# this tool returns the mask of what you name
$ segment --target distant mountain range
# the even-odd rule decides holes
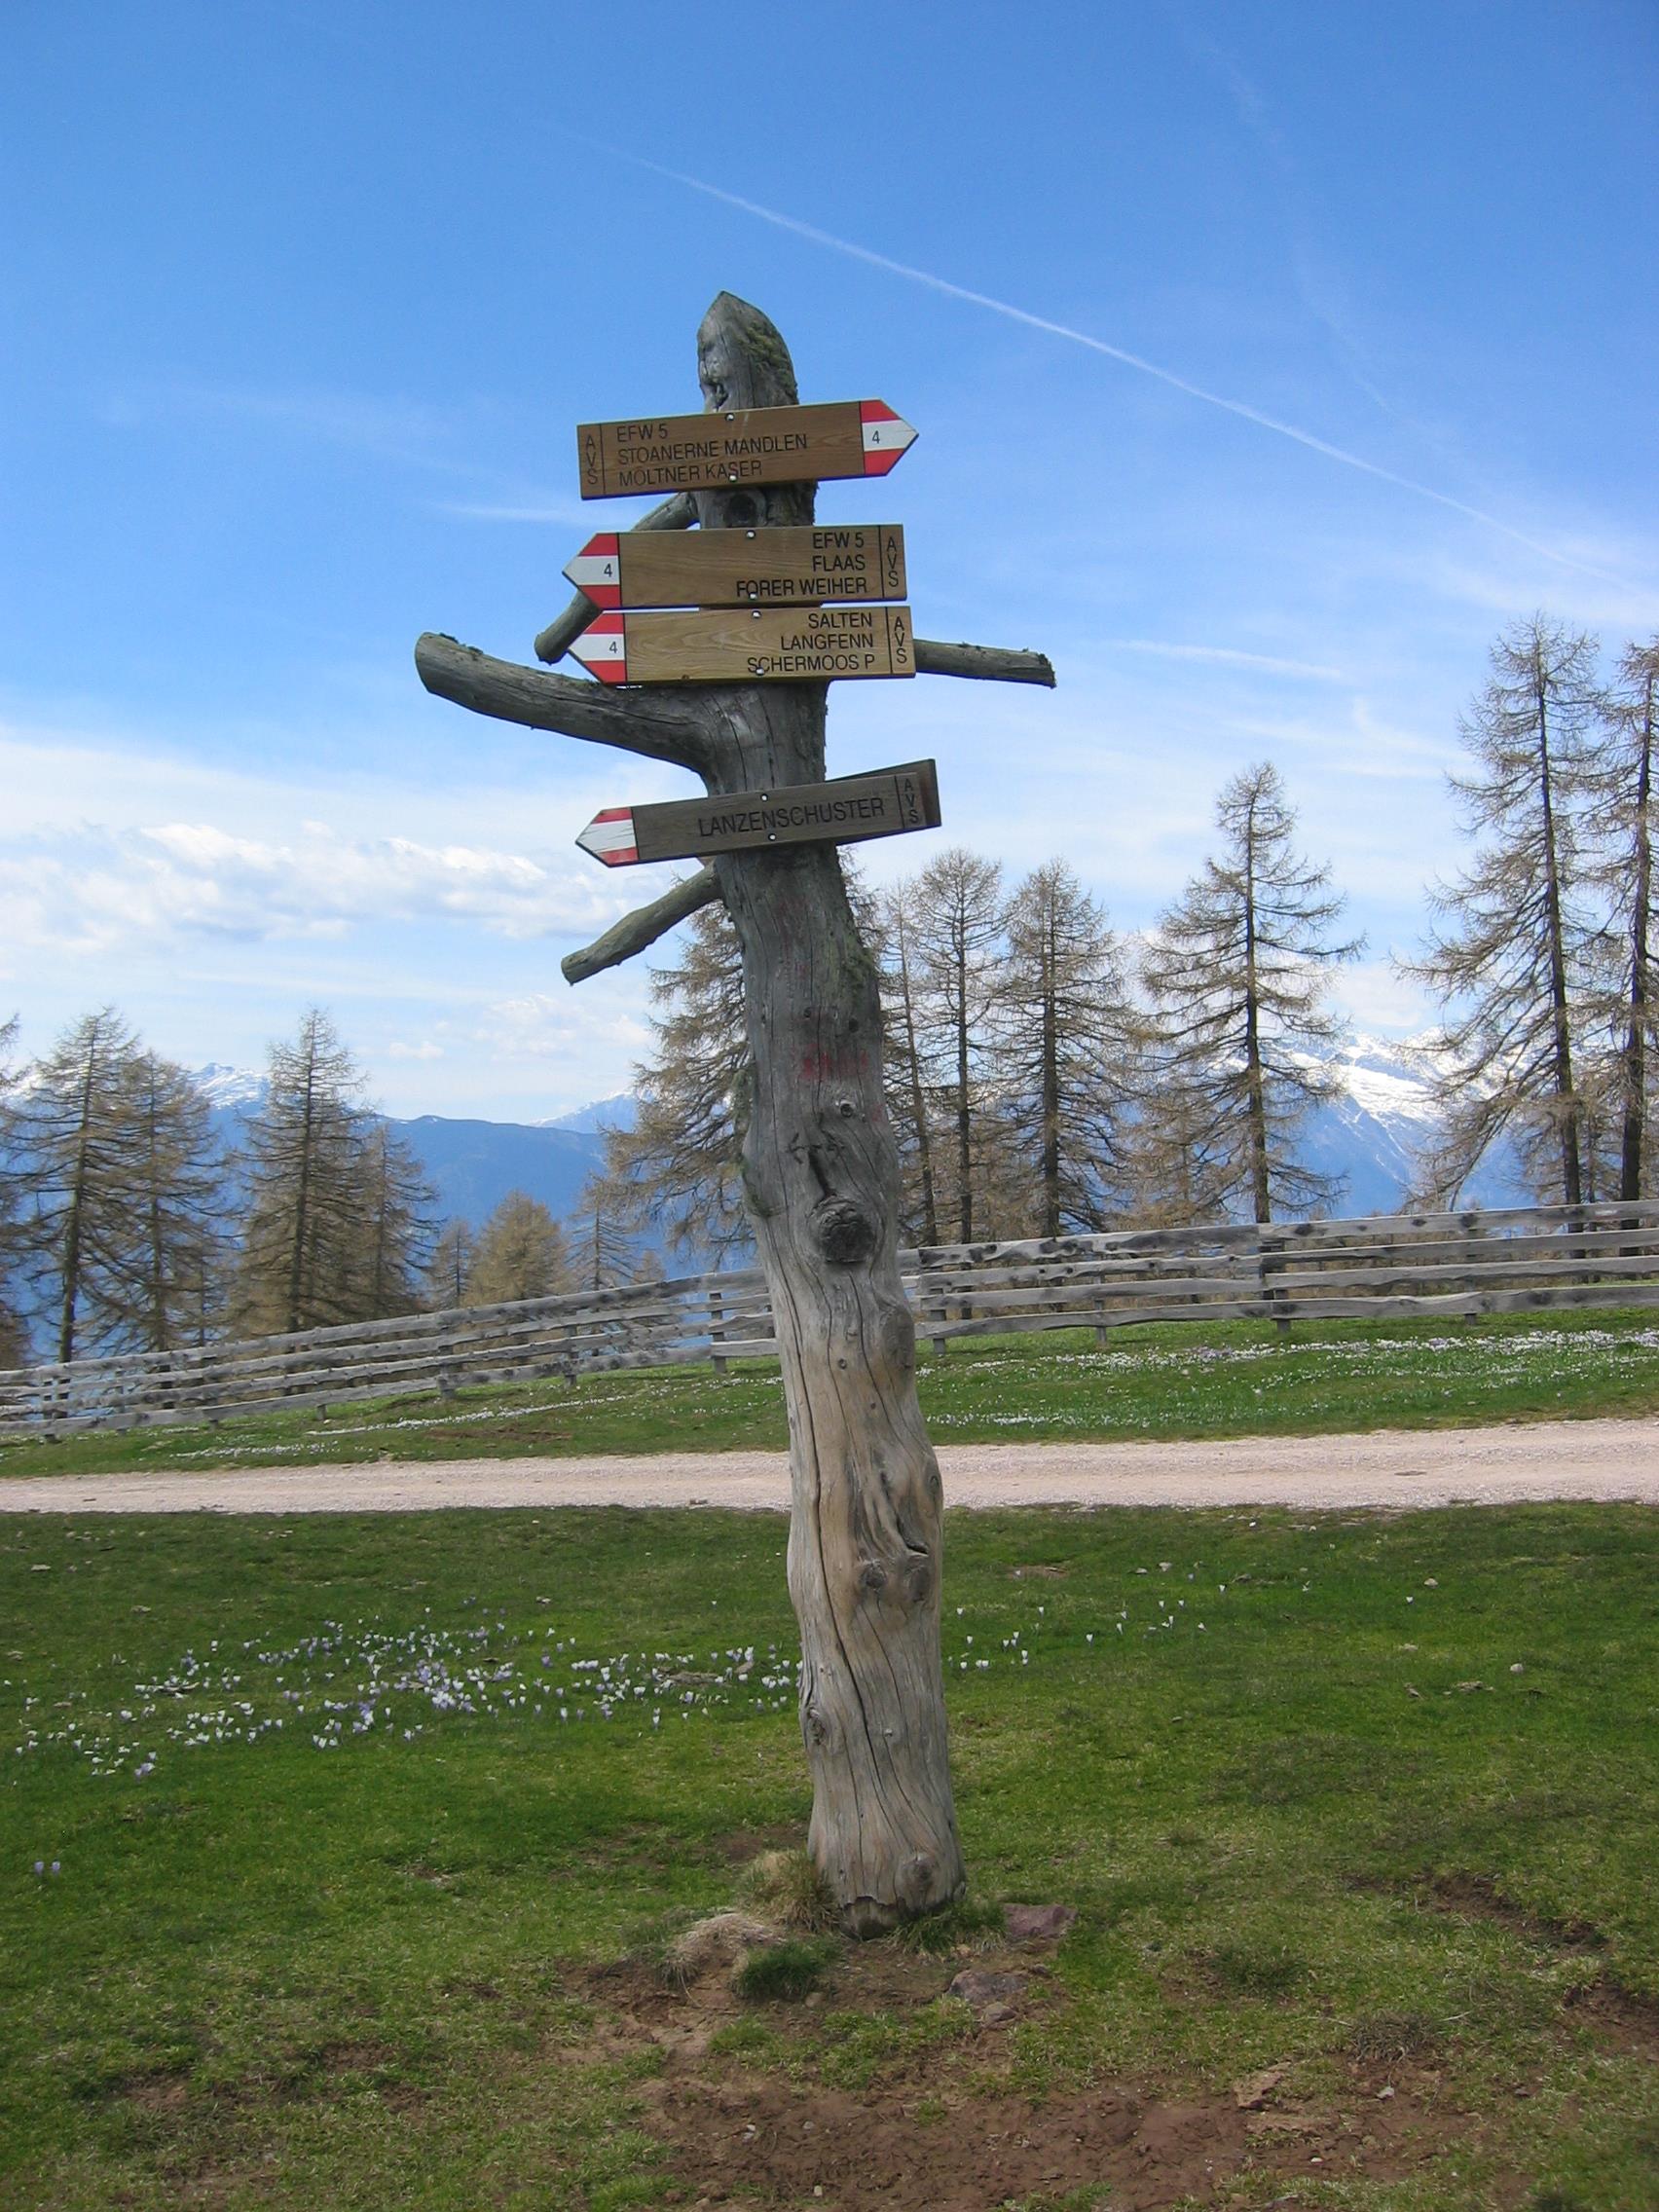
[[[436,1193],[436,1214],[481,1224],[511,1189],[524,1190],[561,1216],[574,1212],[582,1187],[604,1161],[604,1129],[632,1125],[636,1101],[625,1092],[537,1124],[427,1115],[389,1124],[412,1146]],[[1437,1119],[1430,1081],[1411,1048],[1358,1035],[1330,1063],[1342,1087],[1339,1098],[1314,1112],[1300,1150],[1308,1166],[1346,1178],[1346,1192],[1337,1210],[1352,1215],[1397,1210],[1414,1185],[1416,1155],[1434,1130]],[[194,1072],[225,1138],[234,1143],[243,1116],[264,1098],[265,1078],[255,1072],[211,1063]],[[1529,1197],[1511,1155],[1499,1152],[1491,1157],[1466,1189],[1464,1200],[1490,1206],[1527,1203]]]

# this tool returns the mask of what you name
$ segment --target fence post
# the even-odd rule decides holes
[[[723,1296],[719,1289],[711,1285],[708,1294],[709,1323],[712,1367],[717,1377],[723,1378],[727,1371],[727,1362],[719,1348],[725,1340]]]

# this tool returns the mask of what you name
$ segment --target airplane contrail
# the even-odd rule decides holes
[[[836,253],[1086,349],[1149,377],[1192,398],[1287,439],[1329,460],[1435,503],[1493,530],[1535,554],[1600,580],[1634,589],[1630,579],[1573,558],[1485,510],[1396,472],[1242,402],[1212,391],[1161,365],[1081,330],[888,256],[706,181],[620,148],[583,140],[615,157]]]

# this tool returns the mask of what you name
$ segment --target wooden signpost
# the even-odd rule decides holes
[[[681,765],[704,781],[709,801],[631,810],[629,833],[643,858],[652,814],[695,816],[688,851],[712,851],[709,863],[562,964],[572,981],[639,953],[705,903],[722,902],[741,950],[750,1068],[742,1143],[743,1186],[772,1305],[790,1429],[793,1501],[787,1573],[800,1631],[799,1719],[814,1789],[808,1846],[853,1934],[873,1934],[960,1897],[966,1880],[951,1794],[940,1640],[942,1489],[915,1397],[915,1326],[897,1272],[902,1175],[881,1079],[883,1019],[875,966],[854,921],[836,850],[875,817],[809,822],[803,812],[923,768],[826,781],[828,679],[853,670],[754,668],[755,660],[854,647],[785,645],[776,630],[821,640],[814,617],[878,622],[879,651],[895,655],[895,620],[915,672],[1053,684],[1043,655],[910,639],[907,611],[836,595],[739,595],[740,613],[629,614],[625,598],[599,617],[622,645],[606,683],[501,662],[440,635],[418,641],[416,665],[428,690],[478,712]],[[813,535],[816,478],[884,474],[915,434],[880,402],[801,408],[785,341],[758,310],[721,293],[697,333],[704,416],[585,427],[577,437],[584,497],[668,489],[673,495],[618,538],[621,588],[644,535],[688,529],[779,541],[772,567],[757,553],[749,579],[806,575],[794,540]],[[536,639],[537,655],[555,660],[594,622],[595,602],[581,594]],[[654,682],[635,644],[656,622],[680,625],[673,676]],[[684,643],[686,623],[714,624],[734,641],[719,675]],[[788,824],[760,820],[768,806],[790,812]]]
[[[742,608],[600,614],[574,642],[571,652],[606,683],[787,682],[905,678],[916,674],[909,608],[834,606],[784,610]]]
[[[691,492],[773,483],[886,475],[913,442],[917,432],[881,400],[710,411],[698,415],[581,424],[577,430],[579,491],[584,499],[661,491]]]
[[[874,773],[805,786],[733,793],[700,799],[602,810],[577,836],[576,843],[609,867],[776,845],[826,840],[848,843],[939,827],[940,818],[935,762],[924,760]]]
[[[716,530],[678,533],[605,532],[592,536],[562,572],[601,610],[724,607],[758,603],[796,606],[841,602],[901,601],[907,595],[903,534],[899,525],[857,525],[844,528]]]

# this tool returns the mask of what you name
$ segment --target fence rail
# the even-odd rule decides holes
[[[925,1248],[900,1253],[901,1271],[919,1333],[940,1351],[951,1338],[1082,1327],[1098,1332],[1152,1321],[1263,1317],[1288,1329],[1297,1319],[1472,1314],[1604,1306],[1659,1306],[1659,1202],[1618,1203],[1155,1230]],[[153,1353],[121,1354],[0,1373],[0,1436],[218,1420],[238,1414],[319,1408],[400,1393],[451,1393],[463,1385],[710,1360],[719,1372],[732,1359],[775,1354],[771,1310],[760,1271],[753,1269]]]

